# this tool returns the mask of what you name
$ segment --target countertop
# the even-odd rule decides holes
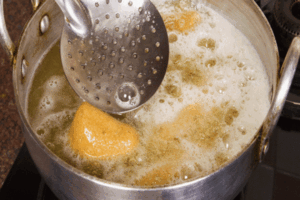
[[[21,129],[21,122],[14,100],[14,96],[12,78],[12,67],[8,58],[4,50],[0,47],[0,110],[1,108],[0,117],[0,184],[0,188],[1,188],[19,151],[21,147],[24,142],[24,138]],[[15,45],[17,46],[20,37],[22,33],[23,28],[28,20],[29,20],[33,13],[33,9],[30,0],[4,0],[4,11],[7,28],[12,39]]]

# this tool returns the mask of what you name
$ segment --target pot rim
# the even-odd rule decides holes
[[[251,142],[240,152],[233,158],[228,162],[222,165],[211,173],[207,175],[202,177],[194,178],[186,182],[178,184],[173,184],[164,186],[154,187],[155,188],[148,187],[134,186],[116,183],[111,181],[104,180],[88,174],[74,167],[66,162],[56,155],[50,150],[47,147],[37,136],[32,129],[25,115],[25,112],[22,108],[21,104],[19,100],[19,96],[17,88],[17,79],[18,79],[16,71],[17,69],[17,59],[23,58],[19,54],[19,47],[22,46],[23,40],[26,34],[29,32],[27,28],[31,21],[36,15],[36,13],[45,5],[45,1],[39,7],[36,12],[32,15],[30,19],[26,24],[20,38],[18,47],[13,58],[13,80],[15,99],[17,108],[21,119],[23,123],[23,129],[25,129],[31,134],[29,134],[32,138],[43,151],[58,165],[62,167],[66,170],[92,182],[111,188],[126,191],[163,191],[176,189],[181,188],[188,187],[197,183],[214,175],[219,173],[229,166],[233,164],[236,160],[248,151],[248,149],[255,145],[258,140],[261,136],[260,128],[258,129]],[[256,3],[252,0],[245,0],[254,5],[256,10],[260,13],[261,17],[263,17],[263,23],[265,23],[266,27],[271,34],[277,59],[277,72],[280,66],[279,59],[279,54],[274,34],[268,21],[262,11]],[[52,46],[60,40],[58,39],[53,42]],[[278,76],[276,80],[279,80]]]

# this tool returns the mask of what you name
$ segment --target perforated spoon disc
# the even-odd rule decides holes
[[[84,38],[77,36],[71,29],[67,22],[63,30],[61,41],[61,54],[63,66],[66,76],[70,84],[79,96],[93,105],[109,113],[123,113],[138,107],[147,101],[157,90],[163,79],[167,69],[169,53],[168,35],[162,18],[153,4],[147,0],[109,0],[95,1],[89,0],[93,4],[85,5],[90,14],[92,21],[92,27],[91,34]]]

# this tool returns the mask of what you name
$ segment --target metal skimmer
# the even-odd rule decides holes
[[[64,70],[67,78],[70,84],[80,97],[97,107],[107,112],[114,113],[123,113],[136,108],[144,103],[156,92],[164,77],[168,62],[169,52],[168,35],[163,21],[159,13],[153,4],[148,0],[81,0],[80,2],[76,0],[56,0],[64,13],[66,20],[61,39],[61,56]]]

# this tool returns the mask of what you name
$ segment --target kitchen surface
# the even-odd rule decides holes
[[[298,84],[297,74],[286,106],[271,139],[269,151],[264,161],[260,164],[252,175],[249,181],[236,199],[257,200],[272,200],[290,199],[288,200],[300,199],[300,128],[298,114],[300,117],[300,102],[299,108],[295,107],[300,97],[300,87]],[[0,199],[18,199],[21,197],[27,199],[57,199],[40,177],[28,153],[21,130],[21,124],[17,109],[14,103],[14,97],[12,81],[12,69],[7,56],[3,49],[0,48],[0,119]],[[4,0],[4,4],[5,18],[9,33],[16,46],[22,32],[23,28],[27,21],[33,13],[32,5],[30,0]],[[271,23],[272,27],[276,27],[272,14],[275,0],[258,0],[257,2],[264,12]],[[294,4],[294,13],[300,13],[300,0],[293,0]],[[281,57],[284,57],[285,51],[284,44],[279,47]],[[296,22],[299,30],[300,24],[300,15]],[[27,183],[28,180],[32,181],[32,185]],[[280,36],[276,35],[276,38],[280,40]],[[298,33],[300,36],[300,29]]]
[[[0,117],[0,125],[1,129],[0,134],[0,189],[3,184],[7,175],[9,172],[12,165],[18,154],[19,150],[24,142],[24,139],[21,130],[21,124],[17,109],[14,102],[14,96],[12,78],[12,68],[9,62],[8,56],[6,54],[4,50],[0,47],[0,110],[1,108]],[[29,19],[33,12],[32,6],[30,0],[4,0],[4,6],[5,18],[9,33],[15,45],[17,45],[19,39],[22,32],[24,26]]]

